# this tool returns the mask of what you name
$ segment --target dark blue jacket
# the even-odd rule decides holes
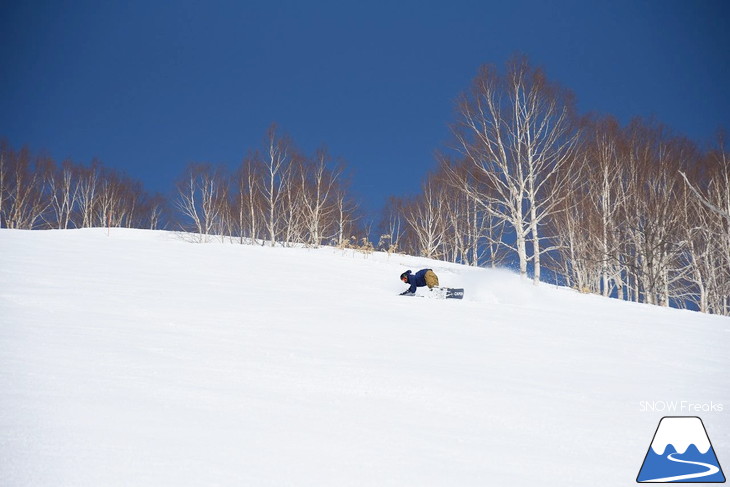
[[[410,284],[410,289],[409,287],[408,292],[415,293],[417,287],[421,287],[426,286],[425,276],[426,272],[431,269],[423,269],[413,274],[408,271],[407,279],[408,277],[408,284]]]

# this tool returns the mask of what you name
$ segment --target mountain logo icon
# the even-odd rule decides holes
[[[715,453],[703,423],[699,417],[672,417],[668,416],[661,418],[636,480],[639,483],[682,483],[686,482],[701,483],[724,483],[726,479]]]

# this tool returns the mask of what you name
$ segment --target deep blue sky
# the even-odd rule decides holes
[[[426,172],[434,166],[433,152],[449,141],[448,124],[454,120],[454,99],[466,89],[481,64],[492,63],[501,67],[516,52],[524,53],[553,80],[574,91],[581,111],[615,115],[623,123],[635,116],[652,117],[698,142],[709,142],[720,125],[730,130],[730,2],[725,0],[585,1],[417,1],[113,1],[0,1],[0,135],[17,148],[24,145],[60,160],[88,163],[93,156],[143,182],[148,190],[168,192],[189,161],[238,164],[246,152],[261,146],[268,126],[274,121],[307,153],[322,145],[347,162],[353,175],[353,188],[367,209],[378,209],[389,195],[414,193]]]

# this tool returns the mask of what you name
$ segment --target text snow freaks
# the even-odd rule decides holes
[[[714,402],[702,403],[687,401],[640,401],[640,412],[678,413],[715,413],[723,412],[723,404]]]

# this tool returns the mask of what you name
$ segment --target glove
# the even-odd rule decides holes
[[[413,296],[416,294],[407,290],[402,293],[399,294],[402,296]]]

